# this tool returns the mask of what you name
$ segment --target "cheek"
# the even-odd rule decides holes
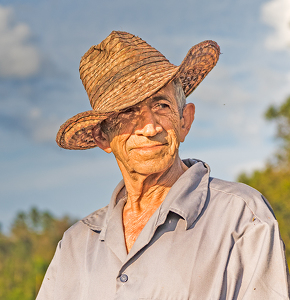
[[[169,141],[168,141],[172,149],[172,151],[175,151],[179,146],[181,140],[179,126],[180,128],[180,119],[178,118],[172,118],[168,124],[164,124],[164,128],[169,128],[165,131],[167,131]]]
[[[178,132],[176,130],[172,129],[170,130],[168,130],[168,140],[169,138],[168,142],[170,147],[170,155],[173,155],[179,147],[180,141],[179,143],[179,139]]]
[[[110,146],[112,150],[112,151],[116,158],[123,160],[124,157],[126,157],[126,136],[124,135],[116,135],[111,141]]]

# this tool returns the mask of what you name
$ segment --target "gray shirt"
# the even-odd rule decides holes
[[[93,213],[67,230],[58,246],[54,257],[48,269],[36,300],[74,300],[113,299],[132,300],[140,299],[181,300],[248,299],[263,300],[288,299],[287,269],[285,260],[284,245],[279,234],[278,224],[268,203],[259,192],[243,184],[223,181],[209,177],[209,167],[202,162],[188,159],[184,161],[189,168],[177,181],[170,190],[164,201],[145,226],[128,254],[125,247],[122,220],[122,212],[126,199],[116,200],[119,192],[124,186],[123,181],[116,187],[109,205]]]

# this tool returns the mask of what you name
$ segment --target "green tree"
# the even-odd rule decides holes
[[[275,121],[277,128],[276,133],[276,137],[279,143],[278,149],[275,155],[268,161],[263,169],[255,171],[248,175],[244,173],[240,174],[238,178],[238,181],[245,183],[259,190],[269,201],[274,211],[279,224],[282,238],[286,246],[286,254],[288,265],[290,265],[290,96],[281,106],[270,106],[265,114],[266,120]]]
[[[43,278],[45,272],[51,260],[58,242],[61,238],[64,231],[72,224],[72,219],[65,217],[58,219],[54,218],[49,212],[41,212],[36,208],[32,208],[28,213],[22,212],[18,213],[14,221],[9,235],[5,235],[0,232],[0,299],[11,300],[21,299],[24,300],[30,300],[35,299]]]

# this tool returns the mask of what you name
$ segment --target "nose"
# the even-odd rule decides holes
[[[135,130],[135,134],[139,135],[150,136],[154,136],[159,133],[163,130],[162,126],[157,122],[156,117],[149,107],[145,106],[140,109],[140,113]]]

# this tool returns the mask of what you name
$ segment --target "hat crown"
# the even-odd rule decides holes
[[[154,69],[156,69],[156,63],[163,65],[166,63],[169,68],[173,67],[165,57],[158,51],[140,38],[129,33],[117,31],[113,31],[108,37],[99,44],[91,47],[84,55],[81,60],[79,70],[81,79],[88,96],[93,109],[100,112],[108,112],[121,109],[125,94],[130,88],[131,94],[130,98],[135,95],[133,86],[131,85],[144,77],[144,67],[155,63]],[[132,98],[132,102],[138,102],[138,100]],[[127,106],[130,99],[126,99]],[[117,96],[120,94],[124,95],[122,97]],[[147,80],[151,79],[147,77]]]

